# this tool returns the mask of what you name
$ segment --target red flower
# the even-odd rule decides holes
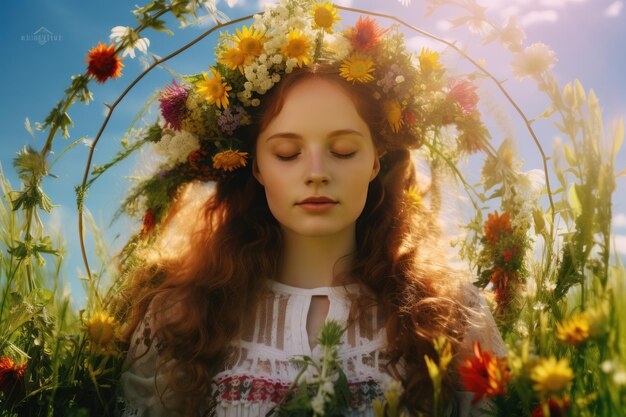
[[[380,38],[388,29],[382,30],[384,29],[379,28],[377,22],[369,16],[365,17],[361,16],[351,31],[351,42],[353,47],[358,51],[367,52],[378,44]]]
[[[506,383],[510,380],[510,375],[505,358],[494,357],[490,352],[482,352],[479,342],[474,342],[474,352],[475,356],[467,359],[465,365],[462,365],[459,369],[462,381],[466,389],[475,393],[471,404],[474,404],[484,397],[492,397],[506,394]]]
[[[23,380],[26,364],[16,365],[8,356],[3,356],[0,360],[0,393],[6,394],[6,401],[9,403],[13,403],[20,400],[25,393],[24,380]]]
[[[512,233],[512,227],[510,221],[510,217],[509,213],[504,213],[501,217],[496,210],[493,214],[488,214],[488,219],[484,225],[484,232],[485,236],[489,241],[492,245],[496,245],[502,236],[508,234]]]
[[[567,411],[570,405],[569,397],[565,396],[560,400],[553,397],[550,398],[548,404],[550,417],[563,417],[567,415]],[[532,417],[545,417],[541,403],[532,411]]]
[[[416,118],[415,113],[410,110],[406,109],[402,114],[405,125],[410,126],[414,124],[416,120]]]
[[[460,106],[464,114],[468,114],[474,112],[478,103],[479,98],[476,92],[477,87],[473,84],[467,81],[459,79],[455,79],[449,84],[450,94]]]
[[[102,83],[111,77],[116,78],[121,76],[121,70],[124,66],[122,63],[122,58],[118,58],[115,53],[114,43],[109,46],[98,42],[98,45],[90,50],[87,56],[88,67],[87,72],[96,78],[99,83]]]
[[[511,249],[506,249],[501,251],[501,254],[505,263],[510,263],[515,256],[519,253],[519,247],[520,246],[516,245]]]
[[[143,224],[141,230],[141,234],[143,235],[148,233],[153,229],[156,224],[153,211],[150,207],[146,212],[143,220]]]

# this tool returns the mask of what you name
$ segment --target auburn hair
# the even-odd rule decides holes
[[[177,242],[163,238],[161,243],[134,255],[140,259],[133,267],[119,266],[127,275],[118,314],[126,324],[123,339],[127,343],[150,307],[155,313],[159,338],[165,347],[161,353],[161,364],[174,359],[175,366],[168,371],[171,389],[185,399],[184,415],[193,415],[201,403],[210,401],[212,379],[227,359],[229,343],[239,336],[243,320],[252,314],[266,290],[263,278],[276,277],[281,258],[282,240],[279,224],[270,212],[263,188],[252,175],[252,163],[213,184],[215,188],[202,195],[199,184],[189,184],[177,199],[161,227],[169,227]],[[455,353],[463,337],[468,317],[461,303],[461,273],[447,264],[435,213],[411,200],[406,191],[418,185],[417,174],[408,146],[419,144],[420,138],[397,135],[386,138],[384,126],[387,122],[379,101],[372,97],[372,87],[367,84],[350,84],[338,75],[337,69],[325,64],[317,64],[301,68],[295,68],[265,95],[260,106],[252,109],[252,124],[239,129],[238,134],[249,142],[253,159],[256,138],[280,111],[290,90],[300,82],[319,77],[336,83],[351,97],[359,114],[369,127],[375,147],[383,153],[380,172],[370,183],[364,209],[356,222],[356,252],[347,273],[369,289],[352,307],[351,321],[375,302],[383,309],[386,319],[388,371],[402,382],[404,390],[401,402],[411,410],[432,414],[433,389],[423,356],[438,357],[432,342],[438,336],[445,336],[450,341]],[[451,368],[443,377],[442,399],[449,399],[458,386],[455,370]],[[120,265],[129,260],[120,258]]]

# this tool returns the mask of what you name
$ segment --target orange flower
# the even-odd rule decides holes
[[[557,399],[551,396],[547,405],[549,409],[549,417],[563,417],[567,415],[567,411],[570,405],[570,400],[568,396],[564,396],[561,400]],[[532,417],[544,417],[546,416],[543,411],[543,405],[539,404],[532,412]]]
[[[379,39],[388,29],[382,30],[378,25],[376,21],[369,16],[365,17],[361,16],[358,20],[356,24],[352,29],[350,35],[352,45],[356,50],[364,52],[368,51],[377,45],[380,39]]]
[[[124,66],[122,63],[122,58],[118,58],[115,54],[115,48],[113,43],[109,46],[98,42],[98,45],[90,50],[87,56],[88,67],[87,72],[96,78],[99,83],[102,83],[111,77],[116,78],[121,76],[121,70]]]
[[[501,217],[497,211],[492,214],[488,214],[488,219],[484,225],[484,232],[485,236],[489,241],[492,245],[496,245],[500,239],[503,235],[512,233],[512,227],[510,221],[510,216],[508,213],[504,213]]]
[[[474,404],[484,397],[492,397],[506,394],[506,384],[510,378],[509,370],[505,358],[495,357],[489,352],[482,352],[480,344],[477,340],[474,344],[474,352],[475,356],[467,359],[465,365],[462,365],[459,369],[462,381],[465,387],[469,391],[474,392],[474,396],[471,403]]]
[[[0,393],[3,393],[6,397],[7,403],[14,403],[20,400],[25,391],[24,383],[23,379],[26,367],[25,363],[18,365],[13,362],[9,357],[3,356],[0,360]]]
[[[519,252],[519,246],[517,245],[513,245],[515,246],[511,249],[506,249],[501,251],[501,254],[505,263],[510,263],[513,259]]]

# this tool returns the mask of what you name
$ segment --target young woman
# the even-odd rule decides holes
[[[423,356],[438,357],[432,341],[442,335],[451,343],[455,361],[443,378],[442,396],[449,415],[478,416],[485,402],[472,405],[472,393],[462,392],[455,366],[472,352],[473,341],[479,341],[483,349],[502,355],[505,348],[485,301],[466,275],[448,266],[441,234],[437,230],[435,217],[422,205],[415,204],[410,192],[418,185],[410,150],[420,139],[406,129],[389,134],[389,118],[373,91],[375,84],[348,82],[332,64],[312,63],[289,71],[264,95],[260,105],[250,109],[251,122],[239,130],[248,145],[250,163],[217,180],[207,196],[196,184],[188,186],[163,224],[167,230],[157,245],[164,252],[135,271],[127,294],[132,303],[125,338],[129,342],[128,367],[121,380],[127,416],[202,415],[212,413],[219,416],[263,416],[282,399],[301,369],[290,360],[303,354],[318,358],[321,351],[316,339],[325,320],[335,320],[345,328],[337,354],[350,386],[350,406],[345,415],[374,416],[372,400],[381,398],[390,381],[399,381],[403,387],[402,404],[412,412],[432,413],[433,388]]]

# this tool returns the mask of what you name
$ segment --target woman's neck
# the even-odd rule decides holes
[[[355,231],[354,225],[349,228],[333,235],[313,236],[307,236],[296,234],[289,230],[283,229],[284,245],[282,262],[277,281],[292,286],[304,288],[312,288],[350,283],[349,279],[338,282],[333,281],[333,267],[335,266],[335,276],[348,269],[353,256],[341,257],[356,252]]]

